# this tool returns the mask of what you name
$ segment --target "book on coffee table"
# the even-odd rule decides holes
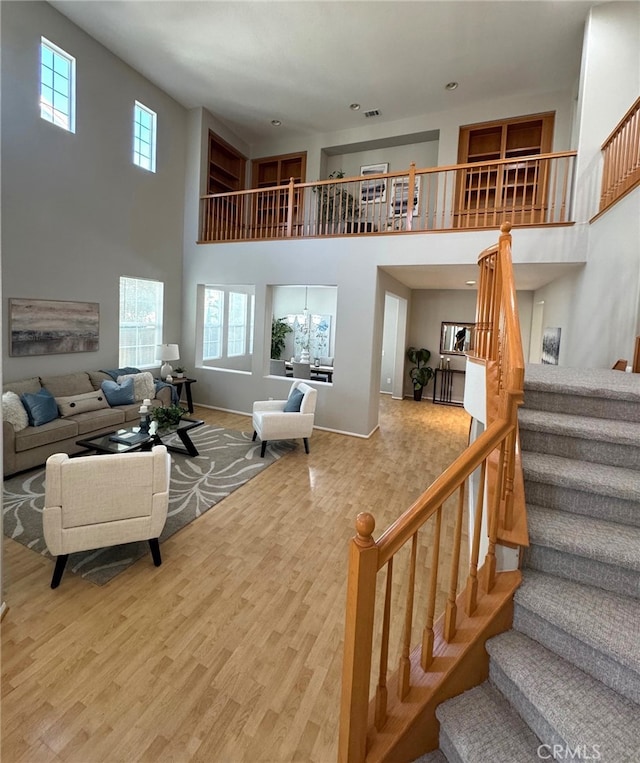
[[[109,440],[120,443],[130,445],[150,440],[150,434],[142,432],[137,429],[129,430],[122,429],[115,433],[109,437]]]

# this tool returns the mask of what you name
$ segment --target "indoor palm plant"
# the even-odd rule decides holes
[[[348,220],[358,220],[360,211],[359,206],[353,194],[349,192],[347,184],[336,183],[317,186],[313,189],[318,195],[317,220],[318,226],[326,226],[326,232],[340,232],[335,227],[337,223],[341,223]],[[336,170],[329,174],[328,179],[341,179],[345,177],[345,172],[341,170]]]
[[[416,348],[412,346],[407,349],[406,354],[407,359],[415,365],[409,371],[409,375],[413,384],[414,396],[414,400],[420,401],[422,397],[423,389],[434,375],[434,371],[430,366],[426,365],[430,358],[430,351],[425,348]]]
[[[285,346],[285,339],[287,334],[292,332],[293,330],[284,318],[273,318],[272,321],[271,346],[271,359],[280,359],[282,352]]]

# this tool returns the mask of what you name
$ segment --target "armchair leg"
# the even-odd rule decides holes
[[[54,589],[58,587],[61,581],[63,574],[68,558],[69,554],[65,554],[57,557],[53,575],[51,583],[51,588]]]
[[[158,538],[154,538],[148,540],[154,564],[157,567],[161,566],[162,562]]]
[[[252,441],[255,441],[257,436],[257,432],[254,430],[253,434]]]
[[[309,454],[309,443],[308,438],[303,438],[304,446],[306,454]]]
[[[267,445],[267,441],[262,441],[261,450],[261,457],[264,458],[266,450]]]

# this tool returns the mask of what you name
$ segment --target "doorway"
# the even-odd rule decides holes
[[[390,394],[395,399],[402,399],[404,392],[404,346],[405,342],[408,307],[407,300],[391,293],[386,291],[384,311],[381,366],[380,389],[381,393]]]

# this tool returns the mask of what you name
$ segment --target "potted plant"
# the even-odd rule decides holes
[[[158,431],[178,424],[183,416],[189,412],[187,410],[178,405],[163,406],[154,407],[151,413],[151,419],[157,422]]]
[[[414,400],[420,401],[422,397],[423,389],[434,375],[434,371],[431,367],[426,365],[430,358],[430,351],[425,348],[418,349],[414,347],[409,347],[406,352],[406,356],[409,361],[415,365],[409,371],[409,375],[413,384],[414,396]]]
[[[341,232],[341,226],[336,227],[336,223],[341,223],[348,220],[354,221],[359,219],[360,209],[352,193],[350,193],[346,184],[328,184],[314,187],[314,192],[318,194],[317,219],[317,226],[318,232],[326,228],[325,232]],[[336,170],[329,174],[329,179],[341,179],[345,177],[345,172],[341,170]]]
[[[273,318],[272,321],[271,348],[271,358],[276,360],[280,359],[283,350],[285,346],[285,339],[287,334],[292,332],[293,330],[284,318]]]
[[[186,372],[185,368],[181,366],[177,366],[174,370],[174,377],[180,379],[180,378],[184,378]]]

